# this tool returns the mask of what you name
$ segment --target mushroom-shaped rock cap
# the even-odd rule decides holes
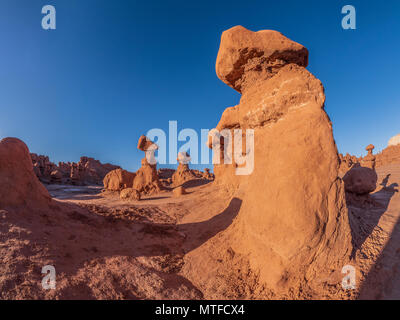
[[[372,151],[375,147],[375,146],[371,144],[366,147],[366,151]]]
[[[142,135],[139,139],[137,147],[139,150],[144,151],[156,150],[158,149],[158,145],[153,142],[148,138],[146,136]]]
[[[191,159],[190,155],[186,152],[179,152],[177,157],[177,161],[180,163],[185,164],[189,163]]]
[[[236,26],[223,32],[216,63],[216,72],[218,77],[225,83],[241,93],[246,85],[246,74],[255,73],[250,77],[252,81],[257,78],[267,78],[277,72],[277,70],[287,64],[294,63],[304,67],[308,66],[308,50],[303,46],[287,38],[279,32],[271,30],[263,30],[256,32],[251,31],[241,26]]]

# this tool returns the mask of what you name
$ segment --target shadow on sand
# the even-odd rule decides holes
[[[381,183],[384,187],[379,191],[371,195],[361,196],[358,197],[353,195],[346,194],[346,200],[348,209],[349,219],[351,229],[353,249],[351,255],[352,260],[355,256],[356,252],[359,250],[378,224],[381,217],[387,210],[392,197],[397,191],[398,184],[394,183],[386,187],[390,174]]]
[[[357,299],[363,300],[368,299],[400,299],[400,220],[397,220],[389,239],[380,253],[378,258],[369,271],[361,285]],[[356,251],[359,250],[378,224],[383,214],[387,211],[392,198],[398,191],[398,183],[393,183],[387,187],[391,174],[387,174],[380,184],[383,188],[370,196],[371,203],[368,208],[354,206],[354,203],[348,205],[349,211],[349,217],[353,242],[353,247],[352,258],[354,258]]]
[[[31,232],[20,236],[32,242],[41,241],[40,239],[46,238],[49,245],[47,253],[48,264],[54,265],[58,273],[62,273],[67,277],[75,275],[89,263],[102,265],[109,259],[113,258],[132,260],[131,270],[135,270],[136,257],[153,257],[162,261],[162,265],[166,265],[167,271],[152,269],[154,273],[162,275],[168,279],[168,287],[173,288],[182,285],[197,290],[189,280],[178,274],[183,262],[184,254],[197,248],[230,225],[239,212],[242,201],[234,197],[225,210],[206,221],[176,225],[165,223],[155,223],[145,219],[141,221],[133,221],[101,215],[71,203],[64,203],[53,201],[52,212],[39,214],[34,220],[28,219],[14,219],[13,223]],[[69,287],[61,294],[64,299],[76,298],[93,299],[92,293],[85,283],[79,283],[80,289]],[[154,212],[160,215],[160,210]],[[132,300],[136,296],[130,296]]]

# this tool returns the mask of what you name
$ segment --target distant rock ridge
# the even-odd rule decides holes
[[[59,162],[58,166],[49,160],[49,156],[38,155],[34,153],[30,153],[33,167],[35,173],[41,182],[49,184],[53,183],[79,185],[101,185],[106,174],[113,170],[120,168],[121,167],[107,163],[103,164],[98,160],[85,156],[81,157],[79,162],[76,163],[72,162]]]

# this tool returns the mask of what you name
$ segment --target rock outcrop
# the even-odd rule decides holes
[[[234,223],[214,240],[207,243],[187,256],[185,271],[195,285],[204,286],[208,279],[203,278],[202,274],[226,274],[232,263],[243,263],[242,273],[247,269],[244,261],[248,261],[251,272],[259,275],[258,281],[274,293],[275,299],[290,292],[297,297],[301,295],[301,288],[320,286],[323,278],[329,274],[339,274],[349,258],[351,251],[351,238],[343,182],[338,177],[339,159],[330,121],[324,110],[325,94],[321,82],[305,69],[308,59],[307,49],[275,31],[252,32],[238,25],[226,31],[222,35],[216,66],[217,74],[220,79],[242,94],[240,104],[225,110],[216,128],[220,132],[224,129],[232,131],[254,129],[254,169],[250,175],[235,175],[240,163],[213,165],[217,183],[236,188],[236,198],[242,202]],[[196,264],[196,271],[189,269]],[[199,268],[206,270],[198,274]],[[218,259],[221,263],[212,263]]]
[[[376,168],[390,164],[400,164],[400,145],[398,144],[396,145],[391,145],[386,148],[376,155]]]
[[[357,165],[359,165],[360,161],[356,156],[352,156],[348,153],[344,156],[341,154],[339,154],[339,164],[340,162],[339,174],[341,177],[345,175],[344,174],[354,166]]]
[[[127,188],[131,188],[133,186],[133,182],[136,175],[137,174],[121,169],[117,169],[110,171],[105,177],[103,181],[104,189],[111,191],[120,191]]]
[[[35,173],[28,148],[23,141],[16,138],[6,138],[0,141],[0,209],[10,209],[14,210],[27,209],[31,212],[48,206],[51,202],[51,198],[48,192],[38,179]],[[46,164],[43,168],[47,168]]]
[[[120,199],[125,200],[131,200],[138,201],[141,199],[141,195],[140,194],[136,189],[130,188],[125,188],[127,189],[123,189],[120,193]]]
[[[50,161],[49,157],[31,153],[31,157],[35,173],[40,180],[44,183],[50,184],[51,183],[81,185],[101,185],[106,174],[111,171],[121,167],[110,164],[103,164],[99,161],[88,157],[81,157],[79,162],[75,163],[70,163],[60,162],[58,166]]]
[[[372,192],[376,189],[377,180],[378,178],[376,172],[372,168],[368,167],[358,166],[354,167],[345,174],[343,178],[344,183],[346,192],[353,193],[357,195],[364,195],[368,194]]]
[[[141,136],[139,139],[137,148],[146,153],[145,159],[144,157],[141,162],[141,167],[136,173],[133,183],[133,188],[140,192],[142,194],[152,194],[158,192],[163,188],[159,180],[157,173],[156,163],[154,153],[158,148],[158,146],[145,136]]]
[[[197,178],[195,174],[191,171],[189,167],[189,163],[191,159],[190,155],[186,152],[179,152],[178,155],[177,160],[179,164],[178,165],[177,169],[173,175],[172,178],[172,183],[176,186],[181,185],[186,182]]]
[[[362,159],[361,164],[364,167],[371,168],[369,169],[375,170],[375,162],[376,158],[373,154],[373,150],[375,147],[371,144],[366,147],[366,151],[369,153]]]

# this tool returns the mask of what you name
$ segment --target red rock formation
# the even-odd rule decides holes
[[[38,179],[34,172],[31,158],[27,146],[21,140],[14,138],[6,138],[0,141],[0,209],[9,209],[16,210],[24,208],[30,209],[31,211],[46,207],[50,204],[51,198],[48,192]],[[47,169],[46,162],[41,163],[45,165],[39,169]],[[42,158],[40,160],[47,160]]]
[[[243,264],[241,270],[248,270],[244,261],[248,261],[251,271],[259,276],[259,281],[275,293],[275,299],[291,290],[297,291],[306,282],[308,287],[320,286],[319,281],[332,272],[339,272],[348,259],[351,251],[351,239],[343,183],[338,177],[339,159],[330,121],[324,110],[325,95],[322,83],[304,68],[307,64],[307,49],[275,31],[252,32],[240,26],[225,31],[222,36],[216,67],[218,78],[242,93],[240,104],[225,110],[217,127],[219,131],[223,129],[233,130],[237,128],[254,130],[254,171],[249,176],[235,176],[236,163],[214,165],[214,172],[219,183],[237,187],[236,197],[242,201],[241,207],[232,225],[215,240],[207,243],[187,256],[186,273],[194,284],[205,288],[210,275],[226,274],[234,262]],[[197,265],[196,271],[190,267]],[[205,271],[198,273],[199,268]]]
[[[125,200],[130,200],[139,201],[141,198],[140,194],[136,189],[130,188],[125,188],[127,189],[123,189],[120,193],[120,199]]]
[[[373,154],[373,150],[375,147],[371,144],[366,147],[366,151],[369,153],[362,159],[361,164],[364,167],[371,168],[369,169],[375,170],[375,162],[376,158]]]
[[[44,183],[58,183],[80,185],[102,184],[105,175],[112,170],[119,168],[119,166],[108,164],[103,164],[99,161],[88,157],[81,157],[79,163],[70,163],[60,162],[58,166],[51,162],[47,156],[39,156],[35,154],[31,154],[34,170],[39,179]],[[57,175],[51,174],[57,172]]]
[[[188,163],[189,163],[191,159],[190,155],[186,152],[179,152],[178,155],[177,160],[179,163],[177,170],[175,172],[172,177],[172,183],[176,186],[181,185],[186,182],[197,178],[195,174],[189,169],[189,167]]]
[[[117,169],[110,171],[105,177],[103,181],[104,188],[107,190],[112,191],[120,191],[127,188],[131,188],[136,174],[122,169]]]
[[[49,157],[32,153],[33,154],[30,154],[34,169],[34,171],[38,178],[42,181],[46,183],[50,183],[51,179],[51,173],[56,170],[57,170],[57,166],[54,163],[50,162]]]
[[[377,180],[378,178],[376,172],[372,168],[366,167],[356,166],[347,172],[343,178],[345,184],[345,188],[346,192],[353,193],[357,195],[363,195],[368,194],[372,192],[376,189]]]
[[[136,173],[133,183],[133,188],[141,193],[146,194],[152,194],[160,191],[162,187],[157,174],[156,163],[154,156],[154,152],[158,149],[158,146],[145,136],[141,136],[139,139],[137,148],[142,151],[145,151],[146,157],[142,159],[141,163],[141,167]]]
[[[380,167],[386,165],[395,163],[400,164],[400,145],[396,145],[392,146],[389,146],[385,149],[380,152],[380,153],[376,154],[376,167]]]

